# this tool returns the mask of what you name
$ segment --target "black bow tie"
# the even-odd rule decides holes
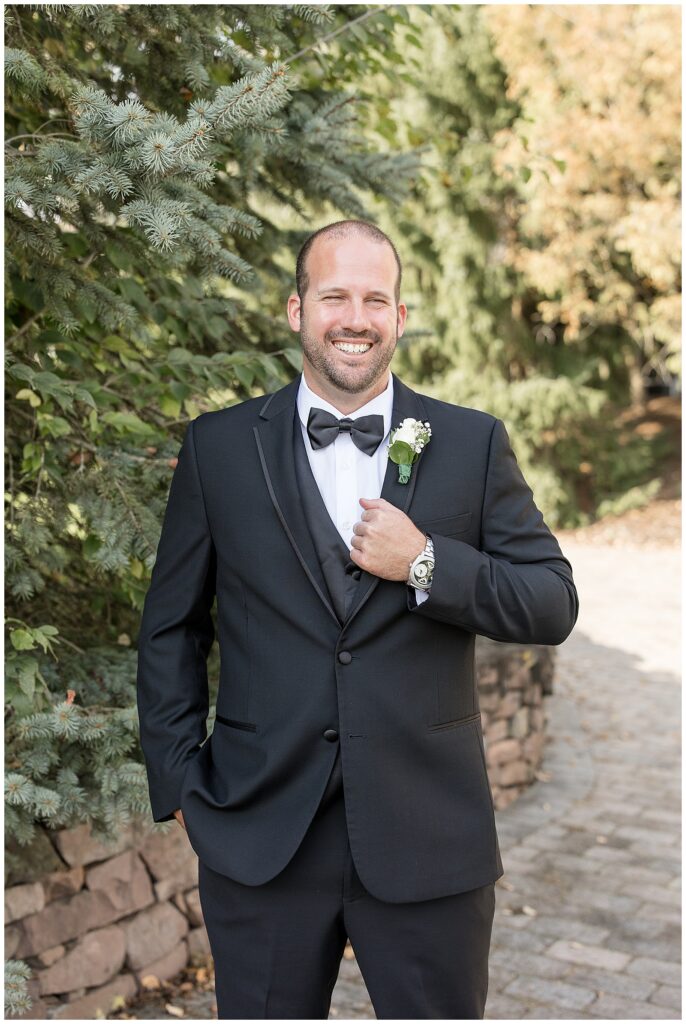
[[[307,425],[307,431],[313,448],[318,449],[326,446],[335,440],[340,431],[349,431],[353,442],[359,449],[369,456],[373,455],[384,437],[384,420],[382,415],[376,414],[363,416],[353,419],[346,417],[340,419],[326,410],[314,406],[310,408]]]

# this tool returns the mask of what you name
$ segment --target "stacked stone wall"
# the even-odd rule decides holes
[[[555,653],[554,648],[498,643],[479,637],[476,656],[479,699],[487,767],[496,810],[502,810],[512,802],[537,779],[546,779],[541,769],[546,739],[544,697],[552,692]]]
[[[88,826],[42,834],[40,862],[51,862],[52,870],[38,878],[12,884],[5,890],[5,959],[23,959],[33,971],[28,987],[33,1003],[25,1019],[91,1019],[110,1011],[115,1000],[130,997],[146,987],[143,980],[152,976],[162,981],[175,977],[193,958],[209,954],[209,945],[202,919],[197,886],[197,858],[184,831],[175,823],[167,834],[129,828],[114,847],[93,839]]]

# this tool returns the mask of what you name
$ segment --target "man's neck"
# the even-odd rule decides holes
[[[311,380],[305,367],[303,367],[303,375],[305,382],[312,392],[329,403],[345,415],[352,414],[373,399],[384,392],[388,386],[390,378],[390,371],[386,373],[384,378],[374,383],[367,392],[360,394],[352,394],[338,390],[332,385],[326,386],[319,382]]]

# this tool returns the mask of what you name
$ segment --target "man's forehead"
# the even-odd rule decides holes
[[[393,253],[388,243],[369,237],[361,233],[354,232],[341,236],[332,234],[320,236],[313,242],[309,257],[328,259],[334,254],[358,255],[363,253],[372,257],[375,262],[385,262],[389,258],[394,261]]]
[[[329,277],[338,267],[355,272],[364,270],[367,275],[379,276],[394,275],[396,267],[394,256],[388,245],[362,238],[346,238],[331,240],[317,239],[309,257],[310,272],[314,271],[318,278]],[[321,247],[317,248],[319,241],[323,243]]]

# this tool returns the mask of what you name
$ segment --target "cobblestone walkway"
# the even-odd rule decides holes
[[[491,951],[486,1019],[680,1019],[680,1009],[680,603],[678,550],[579,546],[560,541],[573,567],[581,604],[579,621],[568,641],[559,648],[554,695],[546,699],[549,741],[543,767],[550,777],[496,816],[505,873],[496,888],[496,913]],[[331,1017],[375,1019],[354,961],[344,961],[334,994]]]
[[[547,699],[549,743],[543,768],[552,775],[548,783],[539,783],[497,817],[505,872],[497,887],[497,907],[493,938],[487,1018],[680,1019],[680,805],[680,551],[576,546],[561,540],[562,549],[572,564],[582,606],[576,629],[559,651],[554,695]]]

